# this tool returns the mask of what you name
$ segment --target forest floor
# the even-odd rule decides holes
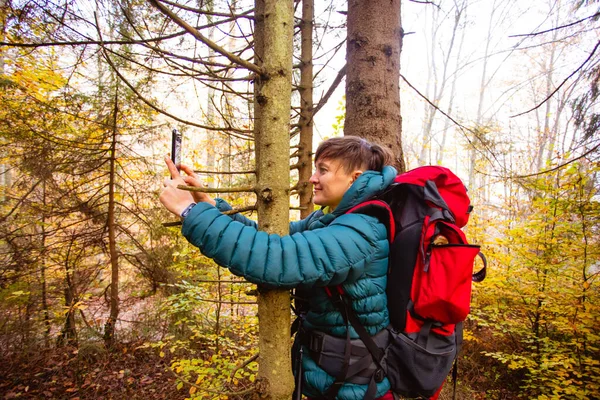
[[[175,378],[168,370],[169,360],[159,357],[153,349],[138,348],[141,343],[120,346],[110,352],[98,345],[83,347],[79,349],[67,347],[38,352],[18,358],[5,358],[0,364],[0,399],[68,399],[72,400],[99,399],[183,399],[189,396],[187,390],[177,390]]]
[[[18,357],[4,357],[0,363],[0,400],[17,399],[37,399],[102,400],[107,399],[182,400],[190,397],[187,386],[178,391],[175,377],[169,370],[170,360],[168,355],[162,359],[154,348],[140,347],[143,343],[118,344],[112,351],[108,351],[100,344],[84,344],[78,349],[74,347],[63,347],[40,351]],[[473,373],[467,365],[463,372],[455,393],[450,379],[445,386],[438,400],[480,400],[484,399],[503,400],[515,399],[515,394],[505,389],[490,390],[473,379]]]

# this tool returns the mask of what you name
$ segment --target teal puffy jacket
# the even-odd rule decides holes
[[[389,325],[386,292],[389,247],[386,228],[374,217],[356,213],[345,214],[350,208],[369,199],[389,186],[396,175],[396,170],[388,165],[382,172],[365,171],[346,192],[341,202],[333,212],[326,214],[319,210],[300,221],[290,223],[290,235],[281,236],[257,230],[256,223],[238,214],[227,216],[220,212],[231,208],[224,200],[217,199],[217,208],[205,203],[196,204],[183,222],[182,233],[193,244],[200,248],[203,254],[251,282],[271,287],[282,288],[298,287],[309,293],[310,310],[304,323],[307,330],[317,330],[345,339],[347,327],[340,313],[327,296],[323,287],[341,284],[347,294],[352,300],[352,306],[359,319],[370,335],[374,335]],[[335,379],[320,368],[305,350],[303,361],[303,394],[316,398],[322,395]],[[337,398],[344,400],[358,400],[364,397],[367,386],[347,383],[339,390]],[[391,388],[386,377],[377,387],[377,397],[382,396]],[[351,326],[350,335],[354,339],[359,337]]]

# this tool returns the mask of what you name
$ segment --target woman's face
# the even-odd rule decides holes
[[[320,159],[315,164],[315,171],[310,180],[314,187],[314,195],[313,200],[315,204],[323,206],[329,206],[332,212],[339,204],[343,196],[355,180],[363,171],[357,170],[347,174],[338,159]]]

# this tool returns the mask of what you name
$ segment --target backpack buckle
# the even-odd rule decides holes
[[[384,373],[383,369],[379,368],[375,371],[374,376],[375,382],[379,383],[382,382],[385,377],[385,373]]]
[[[322,332],[316,331],[311,331],[308,336],[308,347],[310,351],[319,354],[319,358],[322,353],[324,339],[324,335]]]

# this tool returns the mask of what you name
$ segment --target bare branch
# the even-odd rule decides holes
[[[600,148],[600,143],[599,143],[591,149],[580,156],[565,162],[552,168],[538,172],[530,174],[513,176],[513,178],[526,178],[546,174],[560,169],[574,162],[586,157]]]
[[[256,172],[255,170],[241,171],[216,171],[198,170],[194,170],[195,173],[205,174],[212,175],[220,175],[241,174],[255,174]]]
[[[227,215],[231,215],[239,213],[252,211],[256,211],[257,209],[256,205],[253,206],[241,207],[226,211],[222,212],[222,214]]]
[[[245,280],[209,280],[199,279],[195,279],[192,281],[194,284],[201,283],[209,283],[230,284],[237,284],[252,285],[254,284],[250,282]]]
[[[26,192],[24,196],[23,195],[15,205],[7,214],[0,217],[0,222],[3,222],[7,220],[19,207],[35,189],[39,184],[43,182],[43,178],[42,180],[39,180],[33,184],[31,188]]]
[[[409,0],[410,2],[420,4],[429,4],[433,5],[439,9],[440,9],[440,6],[434,2],[433,1],[423,0]]]
[[[243,67],[260,75],[264,75],[263,70],[253,63],[247,61],[229,52],[203,36],[197,29],[190,25],[166,7],[158,0],[148,0],[148,2],[154,6],[180,26],[195,37],[198,40],[216,52],[224,56],[234,63]]]
[[[532,37],[538,35],[540,35],[558,30],[576,25],[590,19],[596,18],[596,17],[600,16],[600,12],[598,12],[590,16],[571,23],[564,25],[556,27],[543,31],[526,34],[522,34],[510,35],[507,37]]]
[[[468,131],[475,134],[476,132],[469,128],[464,126],[442,110],[436,105],[426,96],[423,94],[416,88],[400,73],[400,76],[408,86],[412,89],[431,106],[434,108],[455,124],[457,126],[464,130]],[[468,137],[466,138],[471,145],[472,143]]]
[[[251,9],[241,13],[242,14],[237,14],[229,13],[231,14],[214,12],[215,11],[207,12],[199,8],[195,8],[178,3],[167,0],[161,0],[162,2],[178,8],[187,11],[194,12],[192,13],[207,15],[219,17],[226,17],[235,19],[239,18],[243,18],[254,19],[253,13],[255,9]]]
[[[464,133],[466,131],[471,133],[477,137],[477,132],[463,125],[457,121],[444,111],[442,110],[424,95],[416,88],[400,73],[400,76],[408,86],[412,89],[422,98],[430,105],[451,121],[453,123],[463,132],[465,138],[469,144],[475,148],[474,144],[470,137]],[[497,157],[493,152],[488,149],[488,153],[499,163]],[[486,154],[482,152],[487,159],[491,162],[491,161]]]
[[[597,50],[600,46],[600,42],[599,40],[590,54],[583,63],[563,80],[560,85],[557,86],[555,90],[554,90],[542,101],[534,107],[528,110],[518,114],[510,116],[510,118],[514,118],[528,113],[537,109],[545,103],[551,98],[560,90],[562,86],[585,66],[591,59]]]
[[[177,188],[183,190],[194,192],[213,193],[238,193],[242,192],[249,193],[254,193],[256,190],[256,188],[252,186],[246,186],[223,188],[208,188],[204,187],[200,188],[192,186],[178,185]]]
[[[321,98],[317,104],[313,109],[311,118],[313,118],[317,113],[327,102],[339,85],[346,74],[347,66],[348,65],[344,65],[340,70],[336,76],[336,77],[326,92]],[[293,137],[300,132],[300,128],[297,124],[294,129],[289,136]]]
[[[337,75],[333,82],[327,91],[319,101],[319,102],[314,109],[313,116],[324,106],[340,83],[345,76],[346,75],[347,65],[344,65]]]
[[[242,304],[245,305],[253,305],[258,303],[255,301],[232,301],[214,300],[212,299],[195,297],[194,300],[211,303],[221,304],[236,305]]]
[[[258,359],[260,353],[257,353],[248,359],[244,361],[238,366],[235,367],[237,368],[234,368],[230,375],[230,379],[233,379],[238,370],[245,368],[246,366],[255,361]]]
[[[165,227],[170,227],[181,226],[182,224],[182,222],[180,221],[174,221],[170,222],[166,222],[162,223],[162,226]]]
[[[195,123],[195,122],[183,119],[165,111],[148,100],[124,77],[109,57],[107,48],[103,47],[102,46],[104,58],[116,74],[137,97],[144,103],[154,110],[179,122],[192,126],[204,129],[218,132],[222,130],[222,128],[218,128]],[[253,138],[249,136],[240,136],[247,132],[252,132],[250,131],[243,131],[230,127],[226,129],[231,135],[237,138],[245,140],[253,140]],[[239,133],[235,135],[233,132]]]
[[[29,43],[0,42],[0,46],[5,46],[25,48],[32,48],[56,46],[68,46],[91,45],[107,45],[111,44],[120,45],[144,44],[161,41],[178,37],[187,33],[185,30],[171,34],[155,38],[133,40],[135,39],[125,40],[114,40],[110,41],[94,40],[71,41],[59,42]]]

